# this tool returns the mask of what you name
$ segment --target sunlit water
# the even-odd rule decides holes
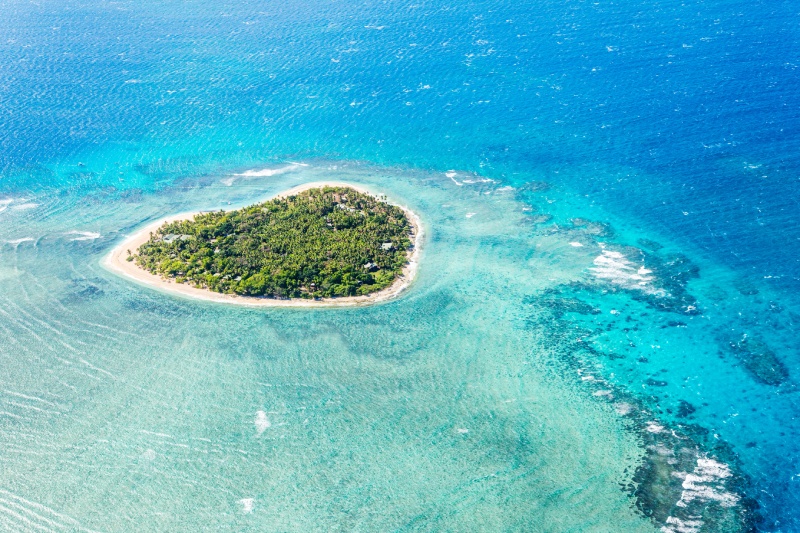
[[[735,3],[615,7],[551,4],[532,7],[489,2],[453,7],[438,3],[405,6],[286,3],[279,6],[68,3],[46,6],[9,3],[0,8],[3,125],[0,144],[0,528],[11,531],[655,531],[797,530],[800,480],[798,403],[797,156],[786,148],[798,139],[791,120],[797,108],[785,4],[770,9]],[[412,288],[394,301],[359,309],[242,309],[184,299],[143,288],[104,270],[99,262],[121,238],[150,221],[178,212],[247,205],[299,184],[324,179],[349,181],[386,194],[419,214],[427,231],[420,270]],[[758,87],[744,75],[757,71],[765,78]],[[746,21],[759,21],[759,43]]]

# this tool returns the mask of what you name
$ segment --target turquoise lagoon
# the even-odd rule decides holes
[[[725,512],[724,520],[745,519],[730,467],[702,443],[673,470],[695,472],[703,458],[718,461],[716,478],[698,481],[698,493],[649,485],[642,479],[657,453],[668,453],[657,435],[672,432],[644,400],[630,397],[603,378],[636,370],[604,363],[609,356],[575,347],[594,335],[598,344],[619,341],[619,323],[649,324],[647,307],[632,297],[660,290],[663,280],[624,264],[602,264],[615,244],[607,225],[561,218],[571,212],[570,198],[538,181],[519,188],[466,172],[433,173],[352,163],[310,161],[190,180],[156,192],[102,191],[14,210],[23,200],[12,201],[5,217],[28,220],[3,236],[3,292],[4,366],[13,380],[3,386],[6,523],[108,530],[336,530],[607,530],[609,522],[621,531],[654,530],[641,509],[684,520],[679,500]],[[421,215],[426,234],[420,271],[411,289],[395,301],[358,309],[244,309],[180,298],[135,285],[100,268],[100,260],[121,237],[143,223],[175,212],[245,205],[302,183],[324,179],[342,180],[383,192]],[[590,333],[563,321],[566,313],[588,314],[610,334]],[[570,294],[577,290],[602,299],[596,308]],[[655,359],[660,353],[651,346],[637,350]],[[668,345],[671,334],[659,332],[656,341]],[[637,338],[653,333],[642,325]]]

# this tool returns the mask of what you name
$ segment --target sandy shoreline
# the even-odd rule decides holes
[[[166,280],[139,267],[132,261],[127,261],[128,251],[134,252],[150,238],[150,234],[166,223],[181,220],[187,220],[202,212],[183,213],[164,218],[150,224],[126,238],[111,251],[101,262],[102,266],[112,272],[142,285],[182,297],[252,307],[346,307],[363,306],[381,302],[394,298],[410,286],[417,272],[421,250],[423,233],[421,222],[416,214],[404,206],[398,206],[405,212],[413,228],[413,248],[409,256],[409,262],[404,268],[401,276],[390,286],[378,292],[364,296],[329,298],[315,300],[289,299],[285,300],[224,294],[196,288],[185,284]],[[375,195],[371,191],[345,182],[325,181],[304,184],[280,193],[265,200],[293,195],[309,189],[325,186],[345,186],[366,194]]]

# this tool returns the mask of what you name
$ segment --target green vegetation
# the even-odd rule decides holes
[[[136,264],[148,271],[179,282],[223,293],[280,298],[312,298],[364,295],[386,288],[401,274],[411,245],[412,227],[403,209],[347,187],[325,187],[305,191],[285,198],[279,198],[234,211],[202,213],[189,220],[164,224],[133,256]]]

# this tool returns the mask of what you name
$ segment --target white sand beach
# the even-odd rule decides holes
[[[390,286],[373,294],[362,296],[316,299],[280,299],[244,296],[218,293],[165,279],[141,268],[133,261],[128,261],[128,249],[133,253],[150,238],[150,234],[166,223],[181,220],[191,219],[200,212],[184,213],[167,217],[152,223],[126,238],[105,257],[101,264],[108,270],[145,286],[182,297],[236,305],[256,307],[349,307],[369,305],[389,300],[396,297],[410,286],[414,279],[418,268],[423,239],[423,229],[419,217],[407,207],[397,205],[406,213],[413,229],[413,246],[408,255],[408,261],[401,276]],[[291,196],[309,189],[327,186],[345,186],[366,194],[377,195],[371,191],[349,183],[324,181],[304,184],[278,194],[270,198]]]

